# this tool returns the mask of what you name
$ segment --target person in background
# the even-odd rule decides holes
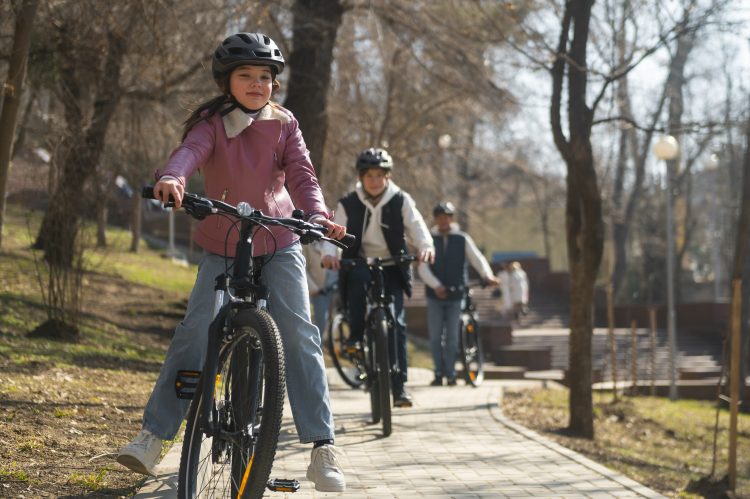
[[[527,275],[518,261],[514,261],[510,266],[509,281],[509,292],[514,318],[518,320],[521,315],[525,315],[528,311],[529,286]]]
[[[322,244],[317,241],[313,243],[302,246],[306,262],[306,271],[309,295],[312,308],[313,321],[320,331],[321,339],[324,336],[327,326],[331,302],[336,290],[337,273],[322,267],[321,263],[322,253]]]
[[[501,265],[501,270],[497,273],[497,278],[499,282],[499,286],[500,292],[499,296],[501,300],[501,311],[504,316],[508,316],[511,312],[513,308],[510,286],[510,262],[505,261]]]
[[[456,386],[455,358],[456,359],[462,300],[466,291],[469,264],[475,269],[484,283],[494,285],[499,284],[487,261],[478,249],[472,238],[460,230],[458,224],[454,222],[455,208],[452,202],[442,202],[433,209],[435,225],[432,229],[432,233],[435,250],[435,259],[433,264],[421,264],[417,270],[426,287],[427,305],[427,322],[434,367],[434,379],[430,386],[441,386],[445,376],[448,386]]]
[[[355,161],[359,179],[354,190],[340,199],[335,214],[334,222],[346,226],[348,232],[356,236],[356,242],[343,252],[343,258],[388,257],[407,253],[407,245],[416,248],[418,260],[422,262],[432,262],[434,257],[433,241],[428,229],[411,196],[396,185],[391,179],[394,163],[386,149],[370,148],[362,152]],[[407,377],[407,353],[404,306],[404,294],[411,297],[412,275],[410,265],[384,265],[384,276],[386,292],[391,296],[396,324],[396,352],[389,352],[397,357],[401,372],[393,373],[391,378],[395,407],[412,407],[413,401],[404,388]],[[351,335],[348,341],[349,348],[356,350],[363,339],[365,323],[367,287],[371,277],[367,266],[357,266],[350,270],[341,270],[340,285],[347,289],[339,291],[347,305]],[[340,270],[337,248],[330,244],[325,244],[324,267]]]

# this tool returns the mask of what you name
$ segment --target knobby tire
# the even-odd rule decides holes
[[[391,409],[391,392],[390,371],[391,369],[388,350],[388,340],[389,336],[388,325],[388,318],[384,309],[377,309],[373,311],[370,324],[373,340],[375,352],[376,381],[377,389],[376,397],[379,406],[384,436],[389,436],[392,432]]]
[[[282,345],[278,328],[267,312],[255,309],[240,310],[232,320],[232,339],[220,347],[217,376],[214,380],[201,377],[188,413],[178,480],[178,498],[221,497],[262,498],[275,456],[282,417],[285,388],[285,370]],[[208,438],[200,427],[201,392],[205,383],[211,383],[213,397],[211,421],[220,421],[225,437]]]
[[[381,420],[381,412],[379,392],[379,381],[377,375],[378,370],[377,361],[375,357],[376,351],[374,341],[374,337],[371,331],[368,331],[366,337],[367,343],[366,354],[368,369],[368,376],[367,378],[370,398],[372,418],[372,424],[378,424]]]
[[[461,359],[464,369],[464,377],[467,383],[477,388],[482,383],[484,378],[483,361],[483,353],[481,339],[477,322],[473,317],[467,315],[462,317],[460,335],[459,334]]]

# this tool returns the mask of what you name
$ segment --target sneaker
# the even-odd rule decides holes
[[[157,437],[147,430],[143,429],[137,437],[124,447],[120,451],[117,457],[117,462],[137,473],[156,477],[156,475],[153,470],[159,460],[162,449],[162,440]]]
[[[448,377],[447,380],[447,386],[455,386],[457,385],[457,381],[455,376],[453,377]]]
[[[311,461],[306,474],[307,479],[314,483],[316,491],[325,492],[343,492],[346,488],[346,484],[343,471],[337,460],[336,449],[333,445],[325,444],[312,450]]]
[[[394,407],[401,408],[407,408],[413,406],[413,401],[410,395],[406,392],[403,387],[399,389],[394,389]]]
[[[438,376],[436,376],[434,380],[430,383],[430,386],[442,386],[442,377]]]

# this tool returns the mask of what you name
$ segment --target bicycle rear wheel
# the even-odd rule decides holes
[[[390,365],[388,349],[388,319],[384,309],[377,309],[373,311],[370,323],[371,332],[375,353],[374,357],[375,361],[376,382],[377,390],[372,398],[377,400],[384,436],[389,436],[392,432],[391,409],[391,394]]]
[[[222,497],[260,498],[264,493],[275,454],[283,409],[285,378],[282,344],[278,329],[266,311],[247,309],[239,312],[232,321],[232,334],[220,349],[216,379],[208,379],[203,375],[189,410],[182,451],[178,484],[178,498]],[[207,434],[207,428],[203,428],[200,410],[204,391],[211,397],[209,423],[214,435]],[[211,387],[203,390],[206,383]]]
[[[459,334],[461,358],[464,369],[464,377],[467,383],[475,387],[479,386],[482,382],[484,378],[482,345],[477,322],[473,317],[467,315],[462,317],[460,335]]]
[[[327,337],[327,346],[334,365],[337,371],[346,384],[353,388],[357,388],[361,387],[367,377],[361,359],[352,356],[345,350],[345,343],[350,334],[349,325],[344,314],[340,312],[336,312],[332,317],[329,324],[329,331]]]

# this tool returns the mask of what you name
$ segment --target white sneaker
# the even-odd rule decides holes
[[[124,447],[120,451],[117,457],[117,462],[125,466],[134,472],[146,475],[156,476],[153,470],[159,460],[162,449],[162,440],[157,437],[147,430],[143,429],[137,437]]]
[[[337,460],[336,453],[336,448],[332,445],[326,444],[312,450],[311,461],[306,474],[307,478],[315,484],[315,490],[323,492],[343,492],[346,488],[346,484],[343,471]]]

